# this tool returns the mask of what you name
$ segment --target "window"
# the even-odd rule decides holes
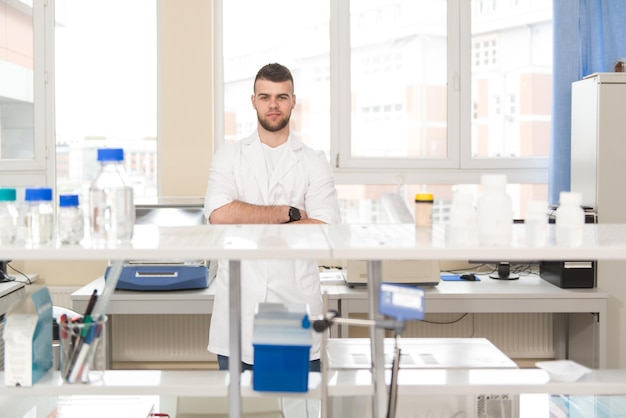
[[[294,71],[298,103],[292,126],[306,144],[325,151],[334,167],[337,182],[354,218],[363,219],[355,201],[371,199],[403,185],[409,205],[414,191],[427,189],[443,200],[450,199],[452,185],[466,183],[479,184],[482,172],[497,170],[508,175],[509,189],[516,203],[516,216],[522,216],[526,200],[547,197],[547,160],[550,130],[552,55],[552,2],[512,2],[508,0],[474,1],[444,0],[391,0],[353,1],[286,0],[269,9],[252,0],[222,0],[223,15],[219,27],[223,28],[223,54],[224,80],[224,133],[216,132],[216,138],[234,140],[250,134],[257,123],[249,102],[255,72],[267,62],[282,62]],[[241,37],[241,27],[253,27],[259,36]],[[247,10],[254,22],[243,21],[239,10]],[[381,212],[373,204],[368,205],[373,218]]]
[[[157,41],[157,3],[151,0],[111,0],[104,2],[96,0],[66,0],[56,2],[55,32],[56,130],[56,172],[58,193],[71,192],[85,194],[98,169],[96,150],[101,147],[119,147],[125,150],[125,168],[132,181],[136,197],[156,196],[157,126],[157,65],[156,61]]]
[[[27,1],[0,1],[0,26],[2,32],[0,36],[0,183],[13,186],[45,185],[50,174],[46,170],[46,162],[44,141],[45,121],[45,89],[43,63],[45,58],[42,32],[34,30],[37,17],[41,15],[42,5]]]

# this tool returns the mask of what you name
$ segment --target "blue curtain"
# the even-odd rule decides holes
[[[549,202],[557,204],[560,191],[570,191],[571,111],[571,83],[593,73],[613,71],[615,61],[626,56],[626,0],[553,0],[553,28],[554,34],[552,123],[549,180]]]

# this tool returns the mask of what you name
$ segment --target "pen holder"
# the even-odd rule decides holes
[[[104,315],[98,319],[87,316],[76,321],[64,322],[59,323],[60,355],[60,371],[65,382],[72,383],[91,383],[102,379],[105,367],[104,343],[102,341],[107,317]]]

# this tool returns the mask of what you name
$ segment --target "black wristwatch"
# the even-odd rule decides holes
[[[290,207],[289,210],[289,221],[287,222],[292,222],[297,221],[301,219],[301,214],[299,209],[295,207]]]

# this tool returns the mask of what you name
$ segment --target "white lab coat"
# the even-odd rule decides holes
[[[286,151],[269,179],[262,145],[257,131],[249,137],[235,143],[225,143],[214,156],[211,166],[204,208],[207,219],[214,210],[235,200],[261,205],[289,205],[305,210],[308,216],[331,224],[339,222],[339,213],[335,186],[331,168],[323,153],[308,147],[289,135]],[[242,311],[242,361],[253,364],[252,337],[255,304],[263,302],[306,303],[312,316],[322,314],[322,302],[318,269],[316,260],[241,260]],[[217,354],[229,356],[228,260],[219,260],[216,280],[216,294],[211,323],[208,350]],[[321,339],[319,334],[315,333],[310,358],[319,360]]]

